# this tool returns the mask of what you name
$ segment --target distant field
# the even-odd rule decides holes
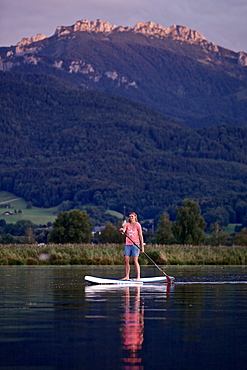
[[[32,206],[29,210],[27,207],[27,202],[23,198],[15,196],[15,195],[9,192],[4,191],[0,191],[0,219],[4,219],[8,223],[15,223],[20,220],[29,220],[36,225],[44,225],[49,222],[53,223],[55,220],[59,212],[58,207],[46,208],[40,208]],[[122,214],[112,210],[107,210],[106,213],[114,216],[121,220],[123,216]],[[11,212],[13,215],[4,215],[5,212]],[[17,212],[21,209],[21,213]],[[7,204],[9,206],[7,209]]]
[[[109,214],[121,220],[122,220],[123,216],[122,214],[116,211],[111,210],[107,210],[105,213]]]
[[[227,224],[229,225],[225,228],[224,232],[228,233],[229,234],[234,233],[235,231],[235,227],[237,226],[241,226],[241,224]]]
[[[13,194],[5,191],[0,191],[0,219],[4,219],[8,223],[15,223],[20,220],[29,220],[35,224],[40,225],[46,224],[49,222],[53,223],[57,216],[58,212],[57,207],[47,208],[43,208],[33,207],[29,209],[27,207],[27,202],[23,198],[17,197]],[[12,215],[5,215],[3,214],[8,211],[12,213]],[[8,208],[2,206],[6,205],[9,204]],[[21,213],[17,212],[21,209]]]

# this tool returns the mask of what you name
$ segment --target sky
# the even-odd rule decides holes
[[[160,25],[165,28],[175,25],[181,25],[198,31],[208,40],[218,45],[234,51],[243,51],[247,53],[247,0],[242,0],[0,0],[0,46],[7,46],[16,45],[22,38],[34,36],[40,33],[48,37],[53,35],[57,26],[72,26],[76,21],[84,19],[91,21],[98,19],[108,22],[113,25],[134,27],[137,22],[151,21]]]

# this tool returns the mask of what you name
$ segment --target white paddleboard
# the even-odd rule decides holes
[[[134,280],[130,280],[112,279],[104,278],[89,276],[85,276],[85,280],[93,284],[108,284],[127,285],[142,285],[145,283],[164,283],[168,282],[166,276],[156,277],[152,277],[142,278],[138,281]],[[173,276],[172,278],[171,276],[170,279],[174,280]]]

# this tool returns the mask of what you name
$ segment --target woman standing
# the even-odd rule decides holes
[[[135,267],[137,276],[136,280],[140,280],[140,266],[138,260],[139,255],[140,251],[144,252],[144,246],[142,230],[140,223],[138,221],[136,213],[132,212],[129,215],[129,222],[125,223],[121,229],[120,227],[120,232],[126,235],[126,243],[124,251],[125,269],[125,276],[123,280],[130,280],[130,257],[133,257]]]

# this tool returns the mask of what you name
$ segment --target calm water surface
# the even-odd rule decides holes
[[[135,370],[170,369],[246,369],[247,359],[247,267],[188,267],[170,266],[165,270],[168,274],[176,277],[175,285],[169,286],[164,284],[138,287],[89,286],[84,281],[84,275],[118,278],[123,276],[123,267],[72,267],[0,267],[0,369],[7,369],[115,369]],[[142,276],[157,276],[161,273],[154,267],[142,267]]]

